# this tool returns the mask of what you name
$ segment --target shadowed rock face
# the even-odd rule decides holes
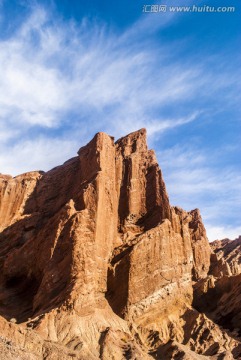
[[[210,318],[196,310],[203,306],[202,312],[209,314],[207,308],[209,283],[212,279],[211,270],[221,282],[218,259],[209,246],[201,216],[197,209],[189,212],[170,205],[163,178],[152,149],[148,151],[145,128],[120,139],[115,143],[113,138],[103,133],[98,133],[90,143],[80,149],[76,157],[48,172],[33,172],[14,177],[0,174],[0,343],[5,359],[72,359],[200,359],[215,356],[219,359],[229,356],[239,356],[239,339],[220,329],[220,321],[214,315]],[[196,293],[203,299],[203,304],[199,304]],[[213,312],[218,305],[216,300]]]

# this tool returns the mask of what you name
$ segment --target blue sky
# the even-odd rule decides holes
[[[80,146],[90,140],[97,131],[104,131],[117,138],[142,127],[147,127],[149,146],[155,149],[163,172],[171,202],[188,210],[200,208],[210,240],[227,237],[234,238],[241,233],[240,213],[241,207],[240,121],[241,29],[239,0],[202,1],[184,0],[165,0],[149,2],[141,0],[110,0],[12,1],[0,0],[0,172],[14,175],[34,169],[48,170],[75,155]],[[232,13],[142,13],[144,4],[188,5],[235,6],[236,10]]]

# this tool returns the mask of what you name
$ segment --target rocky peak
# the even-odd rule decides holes
[[[123,137],[116,141],[115,146],[116,144],[116,149],[117,153],[121,153],[122,157],[127,157],[136,152],[140,154],[148,152],[147,143],[146,129],[143,128],[139,130],[134,132],[133,132],[128,135]]]
[[[148,149],[146,141],[146,130],[142,129],[118,140],[115,145],[116,149],[116,184],[119,203],[119,219],[120,229],[133,228],[132,224],[141,226],[147,229],[156,225],[166,218],[170,219],[170,207],[168,195],[166,190],[161,171],[157,163],[154,151]]]

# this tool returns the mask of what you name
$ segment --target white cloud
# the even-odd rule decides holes
[[[154,121],[152,119],[148,125],[147,124],[148,135],[151,136],[157,133],[164,132],[165,130],[170,129],[187,124],[192,122],[196,120],[201,113],[201,111],[199,112],[195,112],[186,117],[184,117],[176,119],[162,119]]]
[[[0,155],[0,169],[5,169],[4,173],[10,174],[14,176],[28,171],[48,170],[62,163],[64,158],[66,160],[76,155],[79,145],[75,139],[54,139],[38,138],[38,139],[23,141],[13,146],[6,151],[5,149],[4,157]]]
[[[66,105],[63,89],[64,85],[59,72],[56,68],[47,67],[44,63],[42,56],[47,60],[47,54],[41,49],[42,41],[39,49],[34,47],[31,40],[31,33],[36,30],[40,36],[44,19],[41,11],[36,10],[27,22],[13,38],[6,40],[0,42],[0,66],[1,70],[0,87],[0,120],[13,119],[16,125],[20,125],[24,124],[45,126],[50,127],[55,126],[59,120],[57,117],[58,112],[64,109]]]
[[[72,139],[84,133],[88,137],[97,131],[104,130],[116,136],[124,135],[128,132],[145,126],[151,135],[194,121],[200,112],[192,110],[171,118],[160,116],[159,111],[161,107],[190,96],[197,91],[194,79],[200,72],[196,67],[186,68],[181,64],[168,64],[166,60],[173,50],[165,47],[165,55],[158,53],[151,45],[144,48],[134,41],[133,28],[129,30],[128,44],[124,40],[125,36],[117,36],[102,25],[84,19],[81,24],[64,23],[54,18],[43,8],[36,6],[21,27],[7,39],[0,41],[0,128],[1,150],[0,158],[1,172],[12,172],[16,175],[16,169],[23,171],[26,164],[18,157],[26,147],[26,143],[31,137],[32,147],[45,154],[47,149],[43,140],[44,135],[47,143],[52,141],[47,134],[43,135],[40,129],[64,129]],[[32,158],[31,164],[36,168],[43,167],[39,156]],[[31,130],[37,127],[40,131],[39,135]],[[66,153],[62,152],[62,162]],[[72,153],[76,150],[72,144]],[[11,160],[6,154],[11,154]],[[57,142],[59,135],[55,135]]]
[[[180,121],[175,118],[167,120],[159,114],[162,107],[181,101],[190,101],[200,92],[205,93],[206,77],[211,83],[210,74],[204,73],[204,66],[186,64],[168,59],[174,55],[175,47],[158,44],[158,52],[152,44],[143,47],[136,39],[132,28],[126,31],[125,36],[115,34],[102,25],[84,20],[80,24],[70,23],[64,23],[57,19],[53,20],[48,12],[40,7],[36,6],[29,17],[22,25],[16,33],[6,40],[0,41],[0,66],[1,70],[0,85],[0,120],[6,124],[6,119],[12,119],[17,127],[29,127],[37,125],[43,127],[56,128],[62,126],[68,126],[68,113],[74,111],[79,113],[81,117],[90,119],[94,128],[102,127],[118,136],[129,131],[130,122],[133,129],[145,126],[153,133],[178,126],[189,121],[200,108],[189,110],[179,115]],[[128,42],[124,41],[128,34]],[[142,22],[148,21],[142,18]],[[135,24],[136,28],[140,25]]]
[[[198,149],[196,144],[191,143],[184,146],[176,145],[168,149],[158,152],[159,163],[162,168],[170,197],[171,203],[182,207],[188,211],[197,207],[201,210],[201,214],[210,240],[227,237],[232,238],[241,234],[241,227],[236,225],[240,223],[240,216],[241,200],[240,196],[241,190],[241,171],[227,164],[221,168],[217,164],[217,159],[223,156],[227,150],[224,148],[217,153],[211,154],[203,149]]]
[[[240,236],[241,232],[241,226],[236,227],[230,226],[217,226],[209,225],[208,223],[204,224],[206,225],[207,234],[209,241],[219,240],[227,238],[231,240],[234,240]]]

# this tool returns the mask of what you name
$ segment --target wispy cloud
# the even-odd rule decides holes
[[[167,130],[190,123],[196,120],[201,113],[201,111],[197,112],[195,112],[186,117],[179,118],[175,119],[165,119],[165,118],[157,120],[151,120],[148,125],[148,135],[151,136],[154,134],[166,131]]]
[[[234,240],[240,236],[241,232],[241,226],[235,227],[231,225],[232,226],[214,226],[210,224],[207,223],[205,224],[210,241],[218,240],[228,238],[231,240]]]
[[[67,132],[73,143],[73,153],[75,141],[85,141],[97,131],[103,130],[118,136],[144,126],[149,130],[150,135],[196,120],[199,111],[188,110],[182,115],[175,115],[171,118],[161,114],[162,107],[190,96],[195,90],[194,78],[201,72],[195,68],[185,68],[180,64],[167,64],[166,60],[171,49],[165,48],[165,56],[151,45],[144,48],[134,39],[133,27],[129,30],[129,41],[127,45],[123,40],[123,36],[111,32],[105,25],[83,19],[82,23],[63,22],[57,18],[53,19],[51,13],[39,6],[35,6],[29,16],[15,32],[8,38],[0,41],[0,66],[1,70],[0,85],[0,129],[1,147],[0,165],[3,172],[13,170],[14,175],[18,171],[27,170],[26,163],[19,161],[14,162],[20,155],[27,156],[27,148],[31,154],[32,164],[36,163],[35,168],[43,167],[46,169],[53,164],[48,156],[44,165],[40,160],[39,152],[46,153],[43,137],[49,142],[55,143],[45,130],[56,131],[55,138],[59,139],[62,132]],[[55,161],[64,161],[65,152],[61,152]],[[6,161],[6,153],[11,154],[12,158]],[[32,141],[32,150],[27,144]],[[83,140],[83,133],[87,136]]]
[[[6,40],[0,42],[0,66],[2,70],[0,81],[0,118],[7,128],[9,121],[14,122],[15,126],[24,129],[37,125],[41,127],[56,128],[63,126],[71,126],[74,122],[82,127],[86,119],[91,120],[92,132],[99,129],[110,131],[119,136],[118,127],[123,132],[145,125],[152,133],[179,126],[187,120],[196,116],[192,115],[201,109],[188,109],[168,121],[161,113],[163,108],[182,101],[190,101],[200,92],[205,93],[205,77],[210,82],[210,74],[204,74],[204,68],[194,64],[186,64],[176,61],[168,61],[168,57],[172,56],[174,48],[165,46],[158,44],[158,51],[152,44],[143,48],[132,33],[133,27],[129,31],[129,40],[127,44],[123,43],[123,37],[113,33],[103,25],[83,20],[81,24],[67,23],[51,19],[51,15],[41,7],[36,6],[29,17],[11,37]],[[69,114],[74,112],[80,116],[71,119],[71,125]]]
[[[77,141],[73,141],[71,138],[67,139],[52,139],[44,137],[40,137],[36,139],[23,141],[11,146],[7,149],[5,148],[4,156],[1,156],[1,169],[4,168],[4,173],[15,175],[25,172],[30,171],[35,171],[46,169],[46,163],[48,168],[52,168],[60,164],[60,158],[64,157],[66,160],[76,155],[76,150],[78,150],[79,145]]]
[[[240,231],[240,216],[241,200],[240,196],[241,190],[241,171],[227,164],[219,169],[217,162],[217,154],[211,154],[203,149],[198,149],[195,144],[189,144],[183,147],[177,145],[162,151],[158,155],[160,164],[163,170],[172,203],[176,205],[181,206],[188,210],[199,207],[206,226],[209,239],[214,240],[221,236],[226,237],[233,238],[238,236]],[[226,150],[224,147],[223,152],[219,152],[218,157],[225,155]]]

